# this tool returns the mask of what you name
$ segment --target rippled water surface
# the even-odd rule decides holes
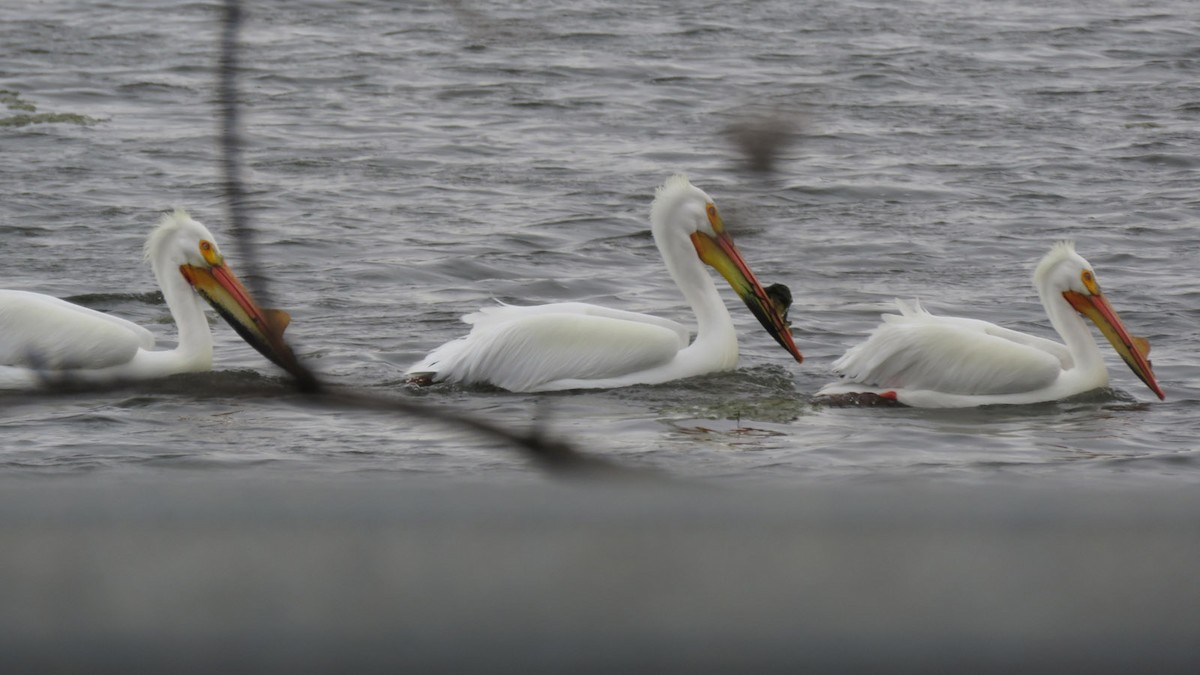
[[[1042,476],[1088,484],[1190,482],[1200,470],[1200,285],[1196,273],[1200,243],[1200,13],[1191,2],[793,2],[361,2],[249,3],[242,38],[247,174],[263,272],[278,303],[294,315],[289,337],[314,368],[335,382],[444,404],[518,427],[538,423],[594,453],[676,475],[742,481],[1023,480]],[[141,244],[162,210],[185,205],[222,240],[234,269],[244,256],[228,235],[217,162],[214,74],[219,4],[60,1],[0,7],[0,249],[3,287],[47,292],[135,320],[172,345],[175,330],[141,256]],[[496,442],[415,418],[305,407],[275,369],[215,318],[215,372],[175,378],[130,391],[60,396],[0,395],[0,465],[11,474],[190,472],[425,475],[449,479],[522,481],[539,474]],[[465,331],[457,317],[494,300],[524,303],[581,300],[691,321],[648,236],[647,214],[654,187],[679,170],[712,195],[760,279],[788,283],[796,296],[792,316],[805,364],[792,364],[721,284],[743,338],[737,371],[651,387],[541,395],[447,386],[412,393],[401,386],[403,369],[431,348]],[[956,411],[825,408],[810,402],[837,356],[867,333],[892,297],[920,297],[931,310],[983,318],[1047,337],[1052,333],[1029,280],[1034,262],[1060,238],[1074,238],[1132,331],[1150,338],[1166,402],[1156,400],[1106,346],[1114,388],[1057,404]],[[737,140],[757,131],[772,152],[747,155]]]

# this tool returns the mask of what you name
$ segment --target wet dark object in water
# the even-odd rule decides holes
[[[788,311],[792,303],[792,295],[789,287],[781,283],[775,283],[763,288],[779,314],[790,328],[790,321],[788,321]]]
[[[815,404],[833,407],[908,407],[898,401],[893,391],[880,394],[870,392],[849,392],[847,393],[829,394],[818,396],[812,400]]]

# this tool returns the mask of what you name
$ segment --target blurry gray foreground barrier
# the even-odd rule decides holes
[[[920,485],[726,488],[599,482],[489,486],[361,479],[255,481],[165,478],[124,481],[83,476],[42,481],[8,480],[0,491],[0,663],[3,672],[747,672],[1194,672],[1200,661],[1200,491],[1097,490],[979,486],[931,490]]]

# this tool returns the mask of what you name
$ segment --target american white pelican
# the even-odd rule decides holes
[[[17,290],[0,290],[0,388],[37,386],[46,376],[89,382],[100,382],[154,378],[178,373],[210,370],[213,341],[200,299],[208,301],[252,346],[285,369],[291,370],[297,362],[281,335],[288,322],[286,312],[261,309],[225,263],[213,236],[204,225],[190,218],[184,210],[165,215],[145,243],[145,257],[150,263],[178,329],[178,347],[170,350],[151,351],[155,341],[150,331],[128,321],[49,296]]]
[[[1059,242],[1039,261],[1033,280],[1052,325],[1066,345],[1011,330],[981,320],[934,316],[915,303],[897,302],[901,315],[887,315],[866,341],[850,349],[832,366],[845,380],[822,387],[817,397],[835,397],[860,394],[884,398],[915,407],[949,408],[999,404],[1023,404],[1056,400],[1102,387],[1108,383],[1108,374],[1101,352],[1080,315],[1092,320],[1129,367],[1161,399],[1165,397],[1151,370],[1148,341],[1131,335],[1101,292],[1091,265],[1075,251],[1072,242]]]
[[[433,382],[487,383],[515,392],[549,391],[588,388],[611,388],[637,384],[652,384],[734,368],[739,356],[734,324],[703,262],[717,269],[767,330],[799,363],[802,359],[786,323],[740,255],[709,195],[690,184],[685,176],[676,175],[658,189],[651,210],[651,231],[669,272],[697,317],[697,335],[689,346],[687,328],[668,319],[581,303],[558,303],[536,306],[499,305],[462,317],[472,328],[467,336],[443,344],[407,370],[410,381],[426,384]]]

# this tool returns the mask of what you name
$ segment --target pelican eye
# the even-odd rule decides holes
[[[1091,270],[1083,270],[1081,274],[1081,279],[1085,288],[1092,294],[1100,294],[1099,286]]]
[[[717,208],[713,203],[710,202],[706,204],[706,213],[708,221],[716,234],[721,234],[725,228],[722,220],[718,213]]]
[[[201,240],[199,244],[199,249],[203,258],[210,264],[216,264],[219,258],[215,250],[215,246],[208,240]]]

